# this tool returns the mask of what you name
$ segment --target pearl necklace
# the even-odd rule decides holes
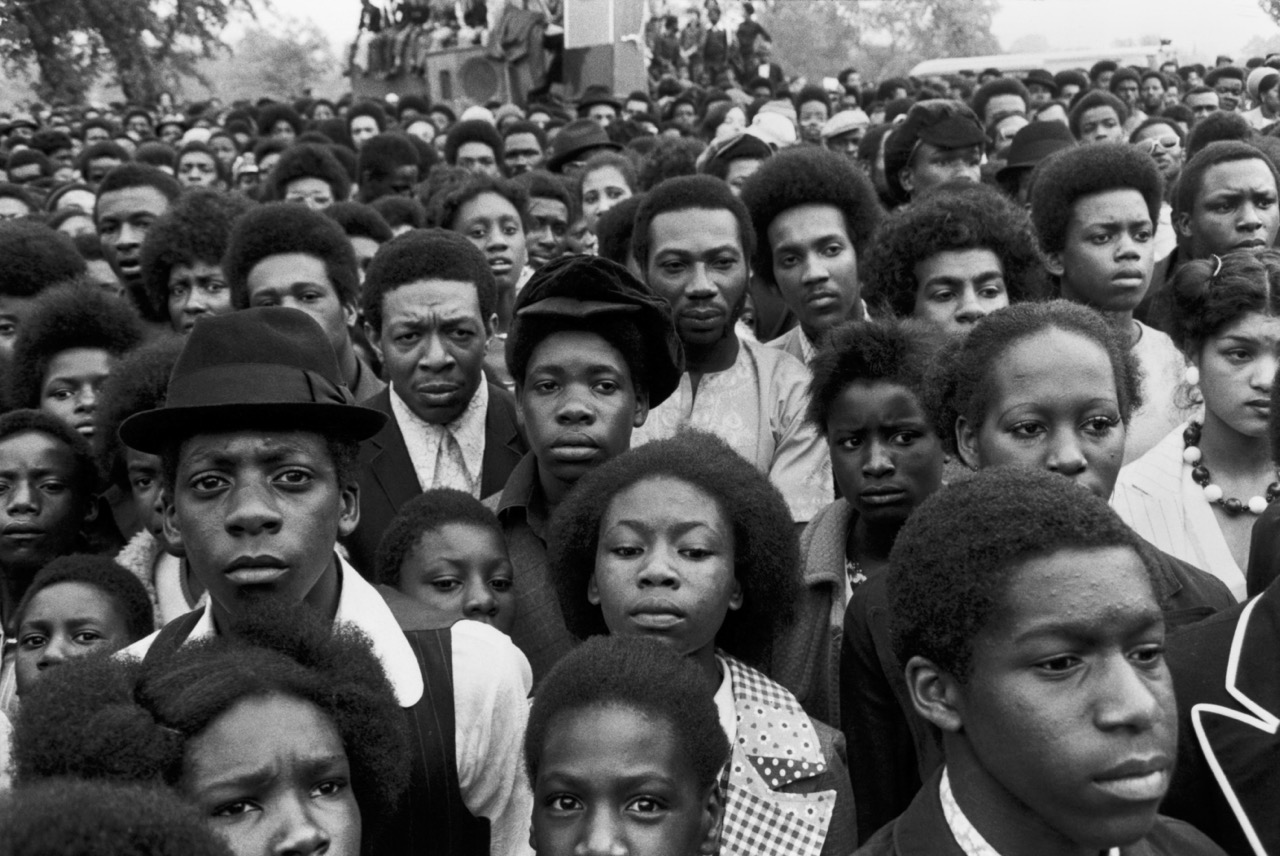
[[[1246,502],[1234,497],[1225,498],[1221,487],[1212,483],[1210,471],[1202,462],[1202,454],[1199,447],[1202,425],[1196,422],[1190,422],[1183,434],[1184,443],[1183,460],[1193,467],[1191,475],[1194,482],[1202,487],[1205,498],[1211,504],[1220,504],[1228,515],[1235,516],[1247,510],[1252,514],[1261,515],[1274,500],[1280,496],[1280,482],[1273,482],[1266,488],[1265,496],[1253,496]]]

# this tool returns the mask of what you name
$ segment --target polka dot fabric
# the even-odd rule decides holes
[[[807,715],[789,692],[761,673],[722,653],[731,674],[737,720],[737,739],[733,749],[725,788],[726,814],[720,854],[818,856],[821,852],[834,807],[835,791],[822,791],[806,794],[782,792],[777,789],[827,771],[817,735]]]

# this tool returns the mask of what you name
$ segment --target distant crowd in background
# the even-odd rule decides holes
[[[557,63],[558,5],[496,11],[481,2],[401,3],[394,20],[366,0],[351,69],[353,86],[418,74],[431,51],[489,40],[539,51],[528,99],[462,105],[415,94],[127,104],[33,104],[0,117],[0,856],[87,854],[631,854],[761,856],[1280,853],[1280,670],[1280,250],[1280,55],[1138,68],[1103,59],[1087,69],[976,69],[948,77],[872,79],[850,66],[814,82],[794,77],[749,2],[727,29],[718,4],[649,20],[649,85],[624,94],[596,80],[569,94]]]

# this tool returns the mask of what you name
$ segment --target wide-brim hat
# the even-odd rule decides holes
[[[551,142],[547,165],[548,171],[559,172],[564,165],[577,159],[582,153],[595,149],[604,148],[617,151],[623,149],[620,144],[611,140],[603,127],[592,119],[580,119],[569,123],[562,127]]]
[[[998,181],[1016,171],[1032,168],[1045,158],[1058,151],[1074,147],[1077,143],[1069,128],[1057,121],[1041,121],[1031,123],[1018,131],[1010,143],[1005,165],[995,173]]]
[[[157,455],[176,441],[201,433],[248,429],[312,431],[335,439],[354,441],[367,440],[383,428],[387,417],[380,411],[358,406],[343,380],[333,348],[320,325],[309,314],[287,307],[260,307],[203,319],[192,330],[172,371],[164,406],[132,415],[119,428],[120,441],[130,448]]]
[[[634,379],[647,390],[649,407],[654,407],[664,401],[678,388],[684,369],[684,354],[669,304],[646,286],[625,267],[603,257],[574,255],[560,258],[541,267],[519,292],[506,344],[506,356],[509,367],[517,349],[524,346],[530,321],[563,319],[585,324],[609,318],[621,318],[634,322],[644,346],[644,378]]]
[[[1029,71],[1022,81],[1025,86],[1037,85],[1046,88],[1054,98],[1060,93],[1060,88],[1059,84],[1052,73],[1046,69],[1034,69]]]
[[[587,86],[577,101],[577,109],[580,116],[584,115],[589,108],[597,104],[606,104],[611,106],[620,113],[624,107],[622,103],[605,85],[595,84]]]

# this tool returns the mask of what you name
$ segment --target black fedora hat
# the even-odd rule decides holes
[[[623,108],[622,102],[617,98],[607,86],[596,84],[587,86],[577,101],[578,116],[585,116],[590,107],[599,104],[606,104],[611,106],[620,113]]]
[[[1023,84],[1027,86],[1036,85],[1041,86],[1051,93],[1051,97],[1057,97],[1060,91],[1060,86],[1052,73],[1045,69],[1031,69],[1022,80]]]
[[[321,326],[305,312],[287,307],[261,307],[204,319],[192,330],[170,376],[166,400],[162,407],[133,415],[120,426],[119,437],[127,447],[157,455],[174,442],[194,434],[248,428],[274,430],[295,427],[338,439],[358,441],[374,436],[385,424],[385,414],[356,404],[342,377],[334,351]]]
[[[1007,152],[1006,164],[996,174],[997,181],[1020,170],[1034,168],[1039,162],[1055,152],[1076,146],[1077,142],[1067,127],[1060,122],[1054,121],[1040,121],[1029,124],[1016,133]]]
[[[563,126],[552,140],[547,161],[547,169],[554,173],[560,172],[564,165],[580,158],[587,153],[600,149],[621,150],[622,146],[610,139],[604,128],[592,119],[578,119]]]
[[[678,387],[684,368],[684,354],[669,304],[649,289],[625,267],[601,256],[565,256],[545,265],[534,274],[518,295],[506,344],[506,354],[509,367],[515,353],[528,345],[529,321],[560,319],[587,322],[612,316],[627,318],[633,322],[644,344],[644,378],[636,378],[647,390],[651,408],[667,399]]]

